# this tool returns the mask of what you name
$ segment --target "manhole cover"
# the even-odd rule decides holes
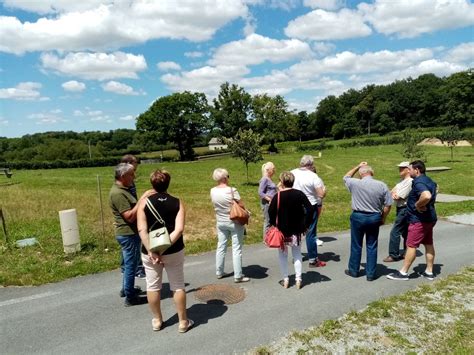
[[[241,302],[245,299],[245,292],[242,288],[230,285],[220,284],[210,284],[199,287],[195,293],[195,298],[202,302],[209,303],[223,302],[225,304],[233,304]]]

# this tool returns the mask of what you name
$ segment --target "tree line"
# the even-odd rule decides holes
[[[136,130],[120,129],[107,132],[50,132],[27,135],[20,138],[0,138],[0,161],[6,162],[23,160],[38,161],[71,160],[91,157],[100,158],[120,155],[126,152],[138,154],[145,151],[175,148],[179,151],[181,160],[192,160],[195,154],[193,147],[206,145],[211,137],[235,137],[239,130],[250,130],[262,136],[264,143],[269,145],[269,150],[276,150],[275,143],[283,141],[329,138],[337,139],[376,134],[382,135],[411,128],[456,126],[461,128],[474,126],[474,69],[440,78],[433,74],[422,75],[415,79],[409,78],[386,85],[369,85],[359,90],[351,89],[338,96],[331,95],[320,101],[313,113],[292,111],[283,97],[265,94],[251,95],[243,88],[227,82],[222,84],[217,97],[209,103],[204,93],[184,91],[158,98],[148,109],[137,117]]]

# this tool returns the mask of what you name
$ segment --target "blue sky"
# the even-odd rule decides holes
[[[474,67],[474,4],[468,0],[376,0],[372,1],[338,0],[134,0],[37,0],[2,0],[0,7],[0,136],[13,137],[45,131],[106,131],[119,128],[135,128],[135,118],[159,97],[184,90],[204,92],[210,103],[218,93],[220,84],[226,81],[240,85],[252,94],[284,95],[291,110],[314,112],[319,101],[328,95],[338,95],[350,88],[358,89],[370,84],[386,84],[396,80],[428,73],[444,76]]]

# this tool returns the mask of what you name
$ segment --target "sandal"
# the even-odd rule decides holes
[[[153,318],[152,321],[152,327],[153,331],[160,331],[162,327],[163,323],[163,322],[156,318]]]
[[[194,323],[194,321],[190,319],[186,320],[188,321],[187,326],[183,327],[179,327],[178,330],[179,333],[186,333],[187,331],[193,327]]]

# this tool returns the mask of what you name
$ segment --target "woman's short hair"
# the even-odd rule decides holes
[[[295,176],[289,171],[285,171],[281,173],[279,177],[281,182],[283,185],[284,186],[289,188],[293,187],[294,182],[295,180]]]
[[[227,170],[223,168],[216,168],[213,173],[212,176],[213,180],[214,180],[217,182],[219,182],[225,179],[227,179],[229,178],[229,174]]]
[[[171,178],[170,174],[165,170],[164,170],[159,169],[151,173],[150,178],[151,185],[152,185],[155,191],[160,192],[166,192],[169,186]]]
[[[115,168],[115,180],[118,180],[128,173],[130,170],[134,170],[134,166],[132,164],[128,163],[119,163]]]
[[[303,167],[313,166],[314,162],[314,159],[312,155],[303,155],[303,156],[300,161],[300,166]]]
[[[268,171],[275,168],[274,164],[271,162],[267,162],[262,165],[262,177],[266,176]]]

